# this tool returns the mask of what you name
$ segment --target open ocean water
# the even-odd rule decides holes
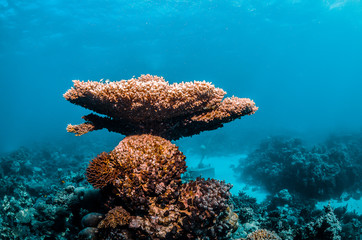
[[[362,240],[362,4],[360,0],[198,0],[153,0],[126,1],[122,0],[86,1],[52,0],[0,0],[0,239],[50,240],[71,239],[257,239]],[[161,166],[144,177],[134,177],[149,170],[146,157],[137,166],[130,163],[117,170],[109,156],[99,157],[102,152],[111,152],[136,126],[148,121],[144,119],[119,127],[119,133],[100,130],[77,137],[66,131],[67,124],[82,124],[82,116],[95,112],[70,103],[62,95],[73,86],[72,80],[96,81],[105,85],[124,79],[138,78],[143,74],[162,76],[169,84],[204,80],[227,92],[226,97],[251,98],[259,108],[255,114],[227,123],[221,128],[171,140],[186,157],[187,171],[176,185],[164,179],[178,179],[182,163],[169,159],[161,165],[171,164],[164,173]],[[89,176],[92,159],[98,159],[104,175]],[[223,182],[196,179],[200,176],[224,181],[233,185],[229,195]],[[198,112],[215,110],[217,106],[201,108]],[[128,186],[123,179],[137,179]],[[102,116],[110,115],[110,111],[100,110]],[[143,147],[131,144],[136,152]],[[181,137],[184,129],[176,127]],[[165,142],[159,149],[169,148]]]

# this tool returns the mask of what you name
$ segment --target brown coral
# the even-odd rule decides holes
[[[225,182],[212,179],[207,180],[199,178],[194,181],[184,184],[180,192],[180,197],[178,203],[181,212],[185,213],[186,216],[183,219],[183,224],[188,230],[187,236],[193,238],[200,237],[200,229],[203,230],[204,237],[208,237],[210,239],[222,239],[227,236],[234,224],[228,217],[230,209],[229,210],[228,200],[230,196],[230,192],[229,191],[232,186],[229,184],[225,184]]]
[[[94,186],[92,187],[99,188],[103,188],[109,184],[113,184],[113,183],[119,175],[120,173],[120,169],[117,165],[117,163],[112,156],[104,152],[100,154],[89,164],[89,165],[86,171],[86,174],[88,182]]]
[[[213,215],[207,210],[203,209],[199,211],[195,211],[196,205],[188,205],[187,210],[181,210],[178,204],[168,204],[161,206],[152,198],[149,202],[149,210],[147,214],[130,216],[128,212],[125,213],[123,207],[121,211],[112,209],[98,227],[101,228],[102,237],[107,236],[117,231],[129,229],[133,236],[126,239],[177,239],[181,240],[186,239],[211,239],[215,240],[230,239],[230,230],[234,231],[237,223],[237,216],[228,206],[225,210]],[[126,217],[128,225],[123,220]],[[123,222],[117,225],[117,221]]]
[[[109,211],[106,215],[106,216],[98,225],[97,239],[108,239],[127,240],[136,239],[133,235],[128,229],[128,226],[132,218],[132,217],[129,212],[128,212],[123,208],[121,206],[117,206]]]
[[[180,152],[176,146],[169,141],[158,136],[148,135],[143,135],[129,136],[123,139],[115,149],[110,154],[116,161],[120,173],[114,183],[117,192],[117,196],[127,199],[134,209],[138,209],[145,210],[144,206],[148,204],[148,197],[157,197],[159,203],[163,201],[168,202],[175,199],[178,194],[178,189],[181,183],[181,174],[185,172],[186,168],[185,156]]]
[[[130,228],[137,232],[141,231],[145,233],[153,239],[182,239],[181,230],[182,232],[182,227],[181,214],[178,208],[175,204],[169,204],[161,208],[156,202],[152,200],[150,204],[148,215],[141,217],[142,216],[137,216],[132,219],[129,225]]]
[[[63,95],[71,102],[109,117],[102,117],[92,114],[83,117],[87,122],[76,126],[72,125],[68,126],[68,131],[81,135],[87,132],[103,128],[126,135],[145,134],[158,135],[170,140],[193,135],[208,130],[212,130],[221,127],[226,123],[245,115],[253,114],[257,109],[254,102],[250,99],[233,97],[222,100],[226,93],[221,88],[216,88],[210,83],[203,81],[170,84],[160,77],[143,74],[140,78],[107,83],[91,81],[74,81],[74,86]]]
[[[76,136],[80,136],[87,133],[91,131],[93,131],[97,128],[91,123],[83,123],[78,125],[74,125],[68,124],[68,125],[66,129],[69,132],[75,133]]]
[[[98,228],[113,228],[127,226],[129,223],[131,219],[131,215],[125,209],[120,206],[117,206],[108,212],[103,220],[98,224]]]
[[[248,235],[246,240],[281,240],[281,238],[276,234],[275,233],[265,229],[259,229]]]

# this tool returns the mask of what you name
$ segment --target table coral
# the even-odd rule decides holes
[[[68,125],[67,130],[79,136],[91,131],[105,128],[111,131],[127,135],[111,152],[98,155],[89,165],[86,172],[88,182],[103,192],[109,199],[107,203],[109,210],[98,226],[98,239],[228,239],[237,226],[237,215],[233,213],[229,202],[231,185],[212,179],[200,179],[182,184],[180,175],[186,171],[185,155],[170,141],[221,127],[226,123],[246,115],[251,115],[258,109],[251,99],[233,97],[223,99],[226,92],[205,81],[198,81],[169,84],[162,77],[147,75],[143,75],[138,78],[113,82],[74,81],[74,86],[64,94],[66,100],[106,116],[100,116],[92,113],[83,117],[86,122],[78,125]]]
[[[258,109],[253,101],[247,98],[232,97],[223,99],[226,92],[219,88],[215,88],[212,84],[202,81],[170,84],[160,77],[143,74],[140,78],[107,83],[92,81],[74,81],[74,86],[64,94],[65,99],[75,104],[107,116],[103,117],[95,114],[90,114],[83,117],[86,122],[78,125],[68,125],[67,130],[81,136],[90,131],[106,128],[110,131],[117,132],[125,135],[146,134],[158,135],[170,140],[175,140],[185,136],[191,136],[207,130],[213,130],[220,127],[225,123],[232,121],[245,115],[253,114]]]

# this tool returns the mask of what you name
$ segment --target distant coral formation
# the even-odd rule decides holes
[[[68,125],[67,130],[78,135],[103,128],[126,135],[116,148],[108,153],[102,153],[92,161],[87,169],[87,179],[95,188],[99,188],[109,199],[107,204],[109,210],[104,219],[97,226],[98,230],[84,229],[83,231],[97,239],[228,239],[237,226],[237,215],[231,211],[232,207],[229,202],[231,185],[212,179],[200,179],[182,184],[180,175],[186,171],[185,156],[170,141],[221,127],[226,123],[246,115],[254,114],[257,108],[252,100],[234,97],[222,99],[226,93],[222,89],[214,87],[211,83],[199,81],[169,84],[162,77],[146,75],[140,77],[114,82],[74,81],[74,86],[64,94],[66,100],[106,116],[91,114],[83,117],[85,123],[78,125]]]
[[[337,137],[332,136],[323,144],[316,145],[309,149],[303,145],[301,140],[294,138],[272,137],[263,142],[255,151],[250,154],[246,160],[241,160],[239,165],[234,169],[242,179],[250,180],[254,183],[261,183],[272,193],[276,193],[282,189],[286,189],[306,199],[325,200],[333,198],[337,199],[343,196],[357,199],[361,198],[362,187],[362,149],[361,151],[362,138],[359,136]]]

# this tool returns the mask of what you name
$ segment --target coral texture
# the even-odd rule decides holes
[[[86,171],[86,174],[88,182],[93,185],[94,188],[102,188],[108,185],[109,184],[113,184],[114,181],[120,173],[120,170],[116,162],[112,157],[110,154],[104,152],[95,157],[89,165]]]
[[[253,114],[257,108],[252,100],[234,97],[222,99],[226,93],[222,89],[216,88],[210,83],[197,81],[191,82],[170,84],[160,77],[143,74],[140,78],[114,82],[74,81],[74,86],[63,95],[71,102],[107,116],[103,117],[93,114],[82,117],[86,122],[79,125],[68,125],[67,130],[79,135],[102,128],[127,135],[111,152],[98,155],[89,165],[86,171],[88,182],[108,197],[108,212],[98,225],[98,231],[86,229],[82,231],[82,236],[87,233],[96,234],[100,239],[228,239],[237,226],[237,215],[231,211],[232,207],[229,202],[231,185],[212,179],[200,179],[182,184],[180,175],[186,171],[185,157],[170,140],[193,135],[202,131],[216,129],[226,123],[245,115]]]
[[[232,219],[228,218],[228,215],[230,210],[228,200],[230,196],[230,192],[229,191],[232,186],[229,184],[212,179],[205,180],[200,178],[198,179],[187,183],[183,185],[178,203],[181,211],[186,211],[187,214],[183,220],[183,225],[188,227],[187,228],[190,233],[186,235],[192,239],[201,236],[199,229],[204,229],[206,234],[202,236],[205,237],[210,236],[214,239],[220,239],[226,236],[232,227]]]
[[[117,206],[108,212],[105,218],[98,224],[98,228],[115,228],[119,227],[126,226],[129,224],[131,215],[123,208],[121,206]]]
[[[245,115],[253,114],[258,109],[253,101],[247,98],[232,97],[223,99],[226,92],[219,88],[215,88],[211,83],[200,81],[170,84],[161,77],[146,75],[140,77],[114,82],[81,81],[75,80],[72,88],[63,95],[68,101],[107,116],[103,117],[91,113],[82,118],[87,122],[79,125],[68,125],[67,130],[81,136],[90,131],[106,128],[110,131],[117,132],[125,135],[146,134],[158,135],[170,140],[199,133],[206,130],[212,130],[221,127],[226,123]]]
[[[92,81],[87,82],[75,80],[74,87],[65,93],[64,97],[71,102],[102,114],[118,119],[127,119],[131,121],[143,121],[147,119],[160,121],[164,119],[191,114],[195,112],[199,112],[205,109],[210,109],[221,102],[225,92],[221,89],[213,87],[210,83],[202,82],[197,82],[177,83],[169,85],[162,77],[147,75],[143,75],[135,80],[135,78],[125,81],[111,82],[107,83]]]
[[[268,230],[264,229],[260,229],[252,233],[247,236],[247,240],[281,240],[281,238],[279,236],[272,232]]]

